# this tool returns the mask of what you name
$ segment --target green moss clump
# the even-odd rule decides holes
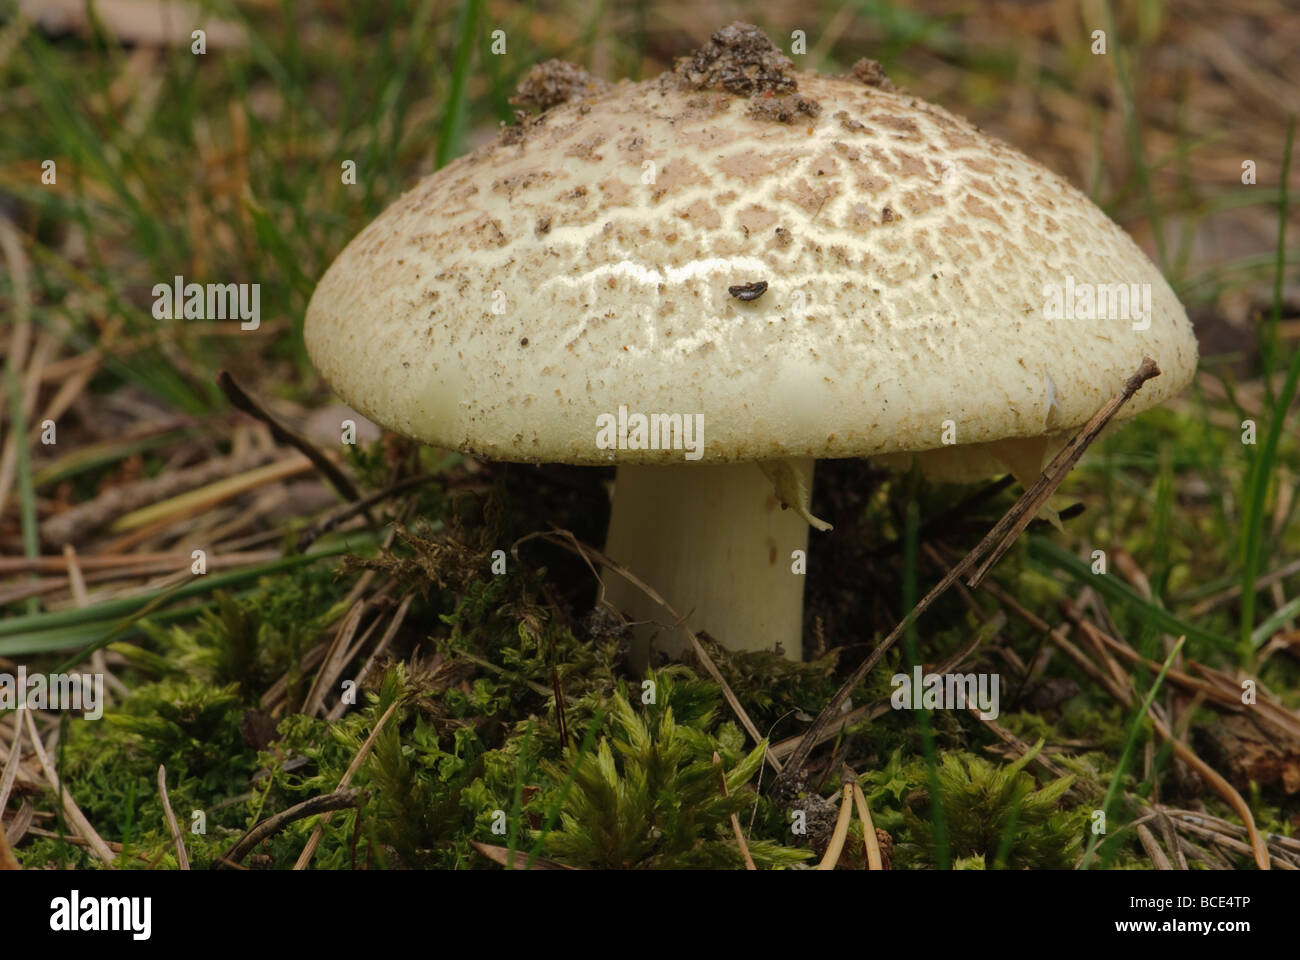
[[[1060,801],[1075,779],[1067,775],[1041,788],[1023,768],[1043,746],[1041,740],[1036,747],[1011,765],[998,766],[970,753],[946,753],[937,769],[938,798],[944,812],[948,850],[955,862],[973,866],[972,858],[983,856],[984,863],[993,868],[1063,869],[1073,867],[1081,848],[1086,811],[1062,809]],[[932,800],[928,789],[915,796],[904,808],[904,821],[911,843],[900,845],[901,859],[930,867],[937,863],[937,840],[935,825],[913,811]]]
[[[761,799],[745,788],[760,768],[766,741],[742,756],[743,737],[733,724],[724,723],[712,734],[712,711],[698,717],[694,728],[677,725],[671,704],[671,684],[660,684],[656,705],[637,711],[621,693],[614,696],[611,710],[612,738],[602,737],[593,753],[566,752],[566,765],[542,764],[554,783],[572,782],[561,812],[559,829],[543,838],[544,853],[571,865],[595,868],[735,868],[744,863],[730,825],[730,814],[746,814]],[[748,843],[755,864],[769,867],[796,864],[810,855],[763,839]],[[715,751],[722,757],[726,775],[726,794],[722,786],[722,769],[711,760]]]

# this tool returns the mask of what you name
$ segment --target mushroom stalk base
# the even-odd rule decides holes
[[[795,661],[802,658],[802,605],[809,525],[793,510],[782,508],[767,477],[755,462],[729,465],[618,466],[606,553],[660,594],[695,632],[706,631],[727,649],[778,651]],[[684,630],[672,624],[672,617],[641,590],[613,571],[605,571],[606,596],[630,621],[650,621],[634,626],[633,665],[644,669],[652,640],[655,648],[675,657],[690,645]],[[811,491],[814,461],[793,460]]]

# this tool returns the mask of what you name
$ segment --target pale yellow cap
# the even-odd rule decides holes
[[[1059,437],[1087,420],[1149,354],[1163,370],[1122,411],[1129,417],[1179,392],[1194,374],[1198,348],[1187,315],[1164,279],[1131,238],[1067,181],[941,108],[892,89],[868,63],[844,78],[800,73],[753,28],[733,24],[678,69],[646,82],[602,85],[567,67],[560,92],[534,75],[549,108],[419,182],[353,240],[323,276],[307,310],[305,344],[320,373],[351,406],[391,429],[423,441],[500,460],[580,463],[682,463],[681,449],[605,450],[596,445],[597,416],[619,412],[703,415],[703,462],[870,456],[942,448],[948,428],[962,446],[1012,438]],[[1088,319],[1088,295],[1106,317]]]

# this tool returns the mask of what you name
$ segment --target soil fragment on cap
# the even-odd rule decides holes
[[[817,101],[801,95],[778,97],[761,97],[751,100],[747,113],[748,117],[782,123],[792,123],[801,116],[816,118],[821,112],[821,106]]]
[[[696,89],[721,89],[734,94],[745,96],[768,92],[779,93],[793,91],[797,85],[794,77],[786,75],[795,65],[780,51],[760,28],[751,24],[735,22],[714,33],[709,42],[690,56],[679,60],[673,71],[688,85]]]
[[[888,78],[879,62],[866,58],[862,58],[853,64],[847,77],[857,80],[865,85],[887,91],[895,90],[894,86]]]
[[[527,108],[533,107],[541,112],[579,96],[599,93],[610,86],[607,82],[595,77],[576,64],[558,59],[553,59],[533,66],[517,86],[517,93],[508,101],[514,105]]]
[[[768,285],[766,281],[758,281],[744,284],[728,286],[728,294],[742,301],[752,301],[758,299],[766,292]]]

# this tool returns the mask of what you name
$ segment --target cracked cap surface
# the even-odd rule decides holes
[[[322,278],[308,307],[304,339],[317,370],[346,401],[371,419],[421,441],[499,460],[582,463],[681,463],[682,450],[601,450],[595,441],[598,414],[703,414],[703,462],[864,456],[940,449],[947,420],[961,445],[1061,434],[1085,422],[1149,354],[1163,369],[1121,412],[1129,417],[1178,393],[1196,370],[1196,342],[1185,312],[1163,277],[1130,237],[1066,180],[941,108],[894,89],[868,61],[843,78],[796,72],[756,28],[733,24],[673,71],[640,83],[605,84],[568,65],[545,64],[555,76],[531,76],[520,89],[543,90],[546,109],[420,181],[353,239]],[[1046,305],[1053,285],[1065,295],[1095,284],[1112,314],[1119,285],[1150,284],[1149,328],[1136,330],[1131,319],[1053,319]],[[767,288],[748,301],[728,290]]]

